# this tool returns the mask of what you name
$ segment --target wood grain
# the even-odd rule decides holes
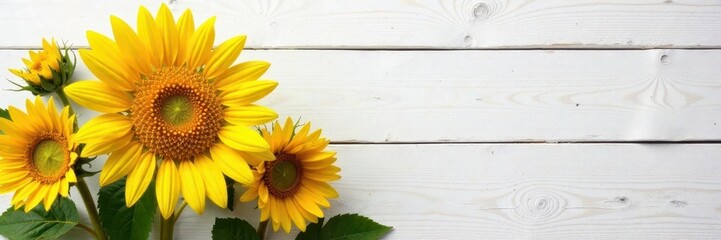
[[[505,142],[628,141],[712,141],[721,140],[721,70],[716,63],[721,62],[721,50],[557,51],[327,51],[262,50],[243,52],[240,61],[262,59],[274,63],[265,77],[280,81],[280,87],[261,103],[276,109],[283,116],[301,117],[326,130],[327,135],[335,142]],[[26,51],[0,50],[0,66],[20,66],[20,57],[26,57]],[[26,94],[3,91],[0,106],[23,105]],[[94,78],[82,64],[78,64],[77,79],[90,79]],[[7,71],[0,71],[0,79],[18,79]],[[85,121],[97,113],[80,111],[80,117]],[[13,88],[9,82],[0,81],[0,89]]]
[[[442,144],[407,145],[384,144],[380,145],[333,145],[339,156],[337,165],[342,168],[342,179],[334,184],[340,194],[340,198],[332,201],[333,207],[325,212],[329,216],[349,212],[359,212],[395,229],[386,239],[695,239],[714,239],[721,235],[721,163],[721,148],[712,144],[659,144],[649,145],[627,144]],[[208,239],[215,217],[242,217],[255,225],[259,214],[252,203],[242,204],[232,213],[209,205],[207,212],[199,216],[188,209],[176,227],[177,239]],[[84,231],[74,230],[66,239],[89,239]],[[269,239],[293,239],[293,237],[278,233]],[[0,202],[7,204],[11,196],[2,195]]]
[[[721,42],[721,2],[705,0],[590,0],[564,1],[456,0],[451,1],[419,0],[388,1],[384,0],[351,1],[315,0],[292,1],[240,0],[204,1],[198,0],[169,0],[168,3],[177,17],[186,8],[193,9],[198,23],[212,15],[218,15],[217,30],[219,39],[226,39],[237,34],[249,34],[248,46],[254,48],[408,48],[461,49],[533,48],[719,48]],[[76,46],[86,46],[85,31],[90,30],[111,34],[108,17],[112,14],[128,20],[134,27],[138,5],[147,5],[154,13],[161,3],[147,0],[100,2],[89,0],[59,1],[51,4],[42,0],[20,1],[3,1],[0,11],[0,32],[9,37],[0,38],[0,48],[38,47],[41,37],[54,36],[71,42]]]

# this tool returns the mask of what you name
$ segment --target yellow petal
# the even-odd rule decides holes
[[[176,166],[173,160],[163,160],[159,168],[156,183],[156,196],[161,214],[164,219],[168,219],[172,216],[180,194],[180,177]]]
[[[201,214],[203,213],[205,206],[205,186],[203,181],[203,177],[191,160],[185,160],[180,162],[179,174],[183,177],[180,178],[181,186],[181,192],[188,204],[196,213]]]
[[[164,64],[168,66],[173,65],[178,54],[179,37],[177,28],[172,14],[170,10],[166,4],[162,4],[157,14],[156,19],[156,23],[162,34],[163,47],[163,51],[164,55],[163,60]]]
[[[124,63],[117,61],[117,59],[111,57],[105,56],[98,52],[85,49],[78,50],[84,63],[86,64],[89,70],[103,82],[114,88],[124,91],[131,91],[135,89],[134,82],[136,81],[129,77],[127,77],[132,75],[129,71],[123,68]]]
[[[68,197],[69,193],[69,184],[67,180],[66,179],[62,179],[60,182],[60,188],[59,192],[62,197]]]
[[[122,112],[128,110],[131,104],[131,99],[126,93],[112,88],[103,82],[93,81],[79,81],[64,88],[67,96],[80,105],[99,112],[110,113]]]
[[[12,191],[16,191],[22,188],[33,180],[32,178],[24,178],[19,181],[7,184],[0,184],[0,194],[4,194],[9,192]]]
[[[113,113],[109,113],[107,114],[103,114],[92,119],[82,126],[75,136],[77,141],[82,143],[99,141],[112,139],[116,140],[122,137],[131,131],[133,125],[131,119],[121,114]]]
[[[295,199],[296,203],[306,211],[311,214],[312,214],[317,217],[321,218],[324,216],[322,210],[318,206],[314,200],[313,201],[312,195],[308,194],[301,189],[302,190],[297,192],[299,193],[295,195]]]
[[[27,200],[26,198],[26,200],[24,210],[26,213],[33,209],[36,206],[47,196],[47,192],[49,189],[48,185],[42,184],[40,184],[36,189],[36,191],[29,195]]]
[[[114,182],[127,175],[136,165],[140,157],[142,150],[142,144],[136,141],[133,141],[127,146],[111,154],[108,158],[100,174],[99,183],[100,181],[100,186],[105,186]]]
[[[144,44],[146,49],[150,50],[148,54],[153,65],[158,68],[162,65],[164,53],[163,42],[162,36],[160,31],[157,25],[150,12],[144,6],[140,6],[138,12],[137,23],[138,35],[141,40]]]
[[[251,188],[246,190],[245,193],[238,199],[242,202],[249,202],[257,198],[258,198],[258,187],[255,187],[255,186]]]
[[[150,60],[150,56],[148,55],[148,51],[138,36],[129,25],[119,18],[111,15],[111,24],[114,36],[120,50],[122,49],[121,53],[125,62],[129,64],[129,66],[137,71],[146,75],[149,75],[151,71]]]
[[[6,184],[14,182],[19,181],[23,178],[28,175],[28,171],[14,171],[12,172],[3,172],[3,174],[0,174],[0,184]]]
[[[248,164],[246,162],[235,150],[223,144],[216,144],[210,148],[210,152],[213,160],[225,175],[242,184],[249,184],[253,179],[253,175]]]
[[[81,154],[82,157],[89,157],[114,152],[128,145],[132,139],[134,135],[132,132],[129,132],[124,135],[116,139],[109,138],[86,143]]]
[[[218,134],[221,141],[227,145],[233,148],[241,151],[258,152],[268,151],[270,148],[267,142],[261,137],[259,133],[249,127],[243,126],[233,126],[231,125],[222,127]]]
[[[287,209],[283,199],[277,199],[276,203],[276,207],[277,207],[279,212],[281,225],[285,232],[289,234],[291,227],[291,220],[289,216],[288,215],[289,213]]]
[[[222,90],[233,89],[239,89],[240,87],[236,85],[246,82],[257,80],[269,69],[270,63],[262,61],[249,61],[234,66],[230,68],[218,77],[214,82],[217,88]]]
[[[126,91],[131,91],[135,89],[135,83],[140,80],[140,73],[132,69],[130,65],[124,61],[124,59],[116,42],[105,36],[96,32],[88,31],[86,34],[94,56],[102,61],[106,67],[116,75],[122,77],[122,79],[112,79],[118,87],[118,89]],[[110,78],[106,80],[101,78],[102,81],[110,82]]]
[[[216,17],[212,17],[209,19],[199,27],[198,31],[194,33],[187,45],[187,53],[185,62],[190,69],[195,69],[205,64],[210,54],[213,45],[215,34],[214,25]]]
[[[224,110],[224,119],[234,125],[238,125],[251,126],[264,124],[269,122],[277,118],[278,114],[274,111],[268,108],[262,106],[256,105],[248,105],[244,106],[237,106],[229,107]]]
[[[69,182],[73,183],[77,182],[77,177],[73,170],[70,170],[66,172],[65,176],[65,180],[67,180]]]
[[[221,99],[223,105],[230,106],[241,106],[250,104],[264,97],[274,90],[277,87],[278,83],[274,81],[264,80],[256,80],[258,81],[253,81],[237,84],[237,88],[228,90],[223,92]]]
[[[258,194],[261,201],[266,202],[267,202],[269,198],[269,194],[267,186],[264,184],[260,184],[258,190]]]
[[[203,154],[200,154],[195,160],[195,165],[198,171],[201,173],[206,192],[207,197],[221,208],[226,208],[227,206],[228,198],[226,184],[224,176],[221,169],[213,161]]]
[[[296,209],[295,205],[292,199],[288,198],[284,199],[283,198],[284,204],[285,206],[289,216],[295,225],[303,232],[306,230],[306,226],[305,221],[303,217],[300,212]]]
[[[57,182],[49,184],[49,188],[47,194],[47,195],[44,200],[44,205],[45,211],[49,211],[53,203],[57,198],[59,194],[60,186],[60,182]]]
[[[26,199],[39,187],[40,183],[36,181],[30,181],[16,191],[11,200],[11,204],[14,205]]]
[[[137,165],[130,172],[127,179],[126,186],[125,196],[126,200],[126,206],[129,207],[133,206],[144,194],[146,191],[153,178],[156,166],[156,160],[155,156],[152,152],[148,151],[141,155],[140,159]]]
[[[13,122],[18,123],[28,123],[32,122],[30,117],[17,108],[13,106],[9,106],[8,109],[10,115]],[[36,132],[44,130],[42,129],[37,129],[34,125],[28,124],[14,124],[10,123],[15,127],[14,131],[15,130],[19,132],[13,132],[13,134],[17,134],[17,136],[27,136],[31,132]],[[11,130],[11,127],[5,127],[5,130]],[[8,119],[0,118],[0,120],[6,120]],[[6,134],[10,134],[7,131]]]
[[[179,19],[178,24],[178,54],[175,61],[176,65],[181,65],[185,64],[186,56],[190,53],[187,53],[188,45],[192,36],[193,36],[195,30],[193,17],[192,12],[188,9],[183,13]]]
[[[214,78],[228,70],[228,68],[237,58],[240,54],[242,50],[246,40],[246,36],[242,35],[230,39],[223,43],[213,50],[207,63],[204,72],[207,79]]]

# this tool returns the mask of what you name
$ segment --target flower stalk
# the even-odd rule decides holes
[[[86,182],[82,176],[77,179],[76,189],[77,188],[83,200],[83,202],[87,211],[95,232],[97,240],[107,240],[107,237],[100,224],[99,215],[90,191]]]

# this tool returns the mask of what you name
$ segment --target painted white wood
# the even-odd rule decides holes
[[[458,0],[448,1],[426,0],[371,0],[359,1],[305,0],[300,1],[234,0],[209,1],[195,0],[169,0],[169,5],[177,16],[186,8],[192,8],[198,20],[217,14],[217,35],[224,39],[237,34],[249,34],[248,46],[255,48],[442,48],[635,48],[705,48],[721,46],[721,2],[716,0],[586,0],[563,1]],[[138,5],[147,5],[154,13],[161,2],[148,0],[128,1],[97,1],[89,0],[55,1],[32,0],[28,1],[5,0],[0,2],[0,31],[6,37],[0,38],[0,47],[37,47],[41,37],[52,36],[67,40],[78,46],[86,46],[85,30],[93,30],[110,33],[109,15],[113,14],[129,21],[134,27]]]
[[[334,184],[341,198],[331,201],[333,206],[325,213],[330,216],[348,212],[358,212],[396,228],[386,239],[707,239],[714,239],[721,235],[721,169],[721,148],[712,144],[652,144],[456,144],[390,145],[332,145],[338,153],[343,178]],[[252,203],[238,205],[234,214],[210,205],[201,217],[187,208],[176,228],[176,239],[208,239],[215,217],[241,217],[256,224],[259,214]],[[64,239],[91,239],[81,230],[74,230]],[[275,234],[270,239],[293,239],[289,235]],[[2,194],[0,201],[6,206],[11,196]],[[91,178],[89,183],[95,192],[97,179]]]
[[[277,90],[260,102],[275,109],[283,116],[301,117],[325,129],[328,136],[336,142],[453,142],[560,141],[721,140],[721,67],[721,50],[551,51],[322,51],[264,50],[242,52],[241,61],[262,59],[274,63],[265,76],[281,82]],[[25,57],[26,51],[0,50],[0,66],[19,66],[21,57]],[[0,107],[12,104],[22,106],[27,94],[2,91]],[[78,64],[77,79],[94,79],[83,64]],[[18,79],[7,71],[0,71],[0,79]],[[84,121],[97,113],[81,110],[80,116]],[[14,87],[8,82],[0,80],[0,88],[6,89]]]

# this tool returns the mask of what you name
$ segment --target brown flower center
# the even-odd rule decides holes
[[[196,156],[205,152],[217,141],[217,135],[223,124],[223,109],[219,98],[214,87],[197,72],[184,67],[165,67],[158,70],[145,79],[140,81],[130,111],[136,135],[143,144],[155,153],[166,159],[181,160],[191,160]]]
[[[262,178],[264,183],[267,187],[272,195],[279,198],[283,198],[292,196],[297,192],[301,185],[303,173],[303,168],[300,161],[295,155],[283,153],[276,153],[276,160],[272,161],[266,162],[266,170]]]
[[[27,147],[25,151],[26,167],[30,175],[36,181],[47,184],[56,182],[63,178],[65,174],[69,169],[70,157],[70,152],[68,149],[68,144],[66,138],[57,133],[51,132],[46,132],[35,136],[31,142]]]

